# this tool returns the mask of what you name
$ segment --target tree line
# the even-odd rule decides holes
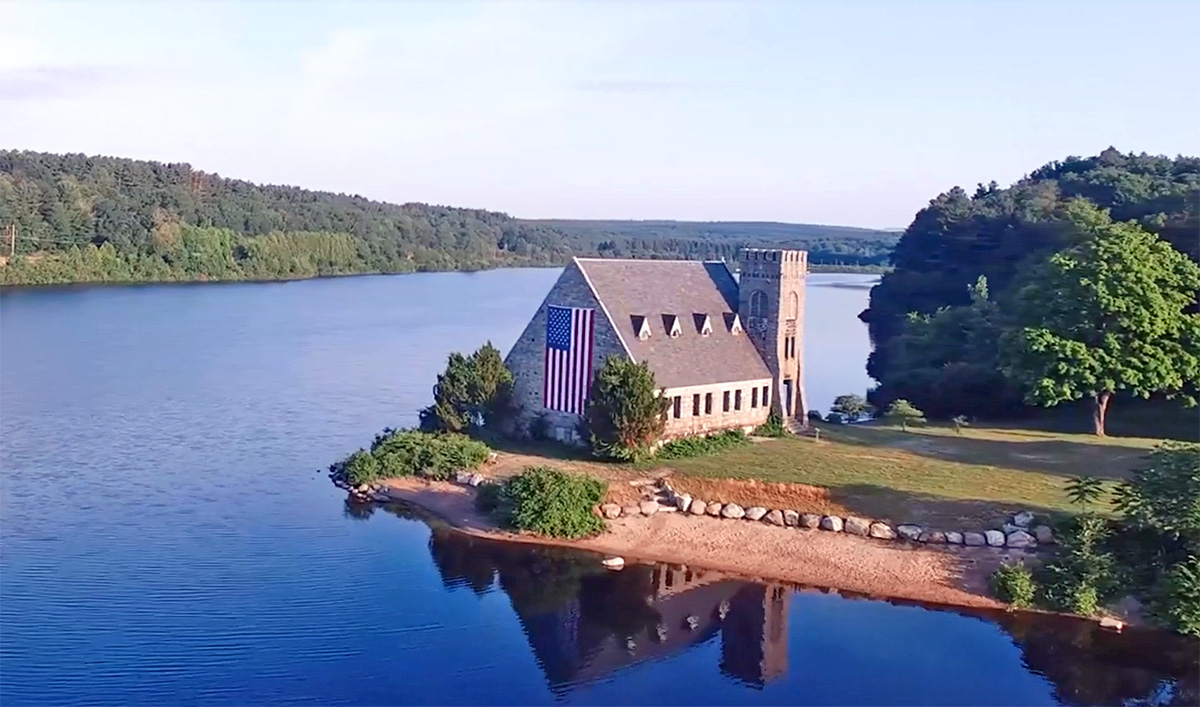
[[[1098,156],[1049,163],[1008,188],[982,184],[972,196],[958,187],[933,199],[902,235],[893,255],[894,267],[871,292],[869,308],[860,316],[868,324],[874,347],[867,370],[878,382],[871,399],[879,408],[900,397],[934,416],[1004,417],[1025,414],[1032,405],[1052,405],[1082,399],[1091,402],[1096,432],[1103,434],[1108,403],[1115,397],[1178,395],[1190,401],[1200,378],[1200,322],[1195,304],[1200,277],[1200,158],[1124,154],[1110,147]]]
[[[389,204],[354,195],[314,191],[288,186],[259,185],[197,170],[186,164],[11,150],[0,152],[0,226],[15,226],[18,233],[11,259],[7,243],[0,243],[0,255],[9,261],[0,270],[0,284],[44,284],[60,282],[151,281],[223,279],[281,279],[357,273],[396,273],[433,270],[465,270],[507,266],[563,265],[573,256],[733,259],[740,247],[808,247],[813,264],[876,268],[886,265],[896,234],[859,229],[781,224],[679,224],[677,229],[646,229],[643,222],[527,222],[496,212],[413,203]]]

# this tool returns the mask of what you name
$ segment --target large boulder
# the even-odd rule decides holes
[[[945,534],[946,543],[951,544],[959,545],[963,544],[963,534],[956,531],[947,531]]]
[[[639,510],[643,516],[651,516],[658,512],[659,508],[659,504],[653,500],[644,500],[639,503]]]
[[[707,506],[706,502],[700,499],[693,499],[688,508],[688,512],[693,515],[704,515],[706,512]]]
[[[485,482],[485,477],[480,474],[476,473],[471,475],[468,482],[470,486],[475,487],[479,486]]]
[[[621,514],[621,506],[614,503],[607,503],[600,506],[602,514],[605,518],[612,519],[618,518]]]
[[[994,547],[1000,547],[1004,546],[1006,539],[1004,533],[998,530],[988,530],[984,532],[985,538],[988,545]]]
[[[1052,544],[1055,542],[1052,529],[1046,525],[1038,525],[1033,529],[1035,538],[1039,544]]]
[[[675,504],[680,511],[688,511],[693,500],[691,496],[687,494],[679,494],[675,496]]]
[[[1019,530],[1006,535],[1006,546],[1012,548],[1028,548],[1033,547],[1037,544],[1034,536],[1024,530]]]
[[[767,513],[769,509],[759,506],[754,506],[746,509],[745,512],[745,517],[747,520],[756,521],[761,520]]]
[[[719,517],[722,512],[722,503],[713,501],[715,502],[709,502],[706,509],[706,514],[713,517]]]
[[[469,484],[472,473],[468,471],[461,471],[461,470],[454,473],[453,479],[455,483],[462,485],[467,485]]]
[[[787,526],[795,527],[799,525],[800,515],[796,510],[784,510],[783,513],[785,524]]]
[[[845,519],[844,524],[844,531],[849,534],[866,537],[870,528],[870,520],[862,518],[850,516]]]
[[[870,537],[881,539],[890,540],[895,539],[896,535],[895,531],[887,524],[880,522],[871,523],[868,533]]]
[[[835,516],[825,516],[821,518],[820,525],[821,529],[834,532],[842,532],[844,524],[842,518]]]
[[[976,532],[965,532],[963,535],[963,541],[966,546],[985,546],[987,541],[984,534]]]
[[[912,524],[905,524],[897,526],[896,530],[899,536],[906,540],[917,541],[922,531],[922,527]]]
[[[1008,534],[1016,531],[1026,529],[1021,526],[1011,523],[1007,522],[1002,524],[1001,531],[1007,535]]]
[[[724,505],[720,512],[721,517],[729,519],[739,519],[744,518],[746,514],[743,508],[739,505],[735,503],[729,503]]]
[[[764,522],[781,527],[785,525],[785,521],[782,510],[771,510],[764,517]]]
[[[1021,528],[1028,528],[1034,519],[1034,514],[1027,510],[1014,514],[1012,521],[1015,525]]]
[[[800,515],[799,521],[800,527],[812,529],[818,528],[820,526],[822,518],[819,514],[809,513],[804,513]]]
[[[919,542],[934,544],[942,544],[946,542],[946,538],[943,532],[935,530],[925,530],[918,537]]]

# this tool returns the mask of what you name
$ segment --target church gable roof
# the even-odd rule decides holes
[[[596,259],[575,260],[635,361],[648,361],[659,385],[670,388],[766,379],[772,375],[746,334],[737,332],[729,325],[737,311],[738,285],[723,262]],[[711,332],[705,335],[701,330],[705,317],[711,324]]]

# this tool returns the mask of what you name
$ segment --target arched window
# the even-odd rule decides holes
[[[798,293],[792,292],[789,296],[789,304],[788,306],[789,318],[794,319],[798,319],[799,310]]]
[[[757,290],[751,293],[750,302],[750,317],[766,317],[768,304],[765,292]]]

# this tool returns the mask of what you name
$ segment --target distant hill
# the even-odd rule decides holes
[[[497,212],[414,203],[392,204],[358,196],[247,182],[200,171],[187,164],[10,150],[0,152],[0,228],[16,226],[15,253],[10,254],[7,242],[0,243],[0,284],[258,279],[281,279],[357,273],[398,273],[425,270],[454,270],[527,265],[561,265],[574,256],[673,258],[734,258],[741,247],[797,247],[809,249],[814,265],[878,266],[886,264],[897,234],[853,228],[769,223],[714,223],[615,221],[525,221]]]
[[[599,254],[617,257],[678,257],[733,260],[741,247],[791,247],[810,251],[810,262],[820,265],[879,267],[886,266],[901,233],[851,227],[770,222],[699,222],[658,220],[644,221],[622,220],[526,220],[522,222],[562,232],[573,241],[590,244]]]

